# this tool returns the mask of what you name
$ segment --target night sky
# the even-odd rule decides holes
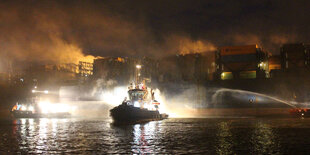
[[[53,63],[58,62],[65,63],[79,61],[84,55],[105,56],[121,56],[138,57],[145,56],[157,58],[173,54],[182,53],[214,51],[218,46],[233,45],[258,44],[274,54],[279,53],[279,48],[283,43],[298,42],[309,42],[310,1],[297,1],[281,0],[275,1],[267,0],[245,1],[229,0],[225,1],[213,0],[187,0],[175,0],[171,1],[163,0],[148,0],[134,1],[130,0],[92,1],[30,1],[1,1],[0,6],[0,60]]]

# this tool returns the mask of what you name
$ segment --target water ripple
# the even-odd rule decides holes
[[[162,121],[156,121],[143,124],[116,126],[112,124],[110,119],[19,119],[11,121],[5,120],[0,120],[0,154],[60,154],[64,153],[91,154],[108,154],[112,153],[139,154],[210,154],[290,154],[295,152],[310,153],[308,149],[310,142],[304,138],[310,136],[310,119],[272,119],[236,118],[228,119],[214,118],[212,119],[170,119]]]

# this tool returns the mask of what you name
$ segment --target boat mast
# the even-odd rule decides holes
[[[135,83],[136,86],[139,85],[139,78],[141,75],[140,70],[142,66],[138,64],[136,66],[136,78],[135,76],[136,80],[136,85]]]

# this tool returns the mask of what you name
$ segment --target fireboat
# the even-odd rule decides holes
[[[125,97],[124,101],[118,106],[110,110],[110,115],[115,123],[140,123],[144,122],[162,120],[168,118],[168,114],[162,113],[159,112],[159,108],[160,104],[156,99],[155,101],[154,93],[153,89],[147,88],[145,84],[145,80],[144,79],[142,83],[139,83],[139,80],[141,65],[136,65],[137,70],[136,73],[136,80],[135,85],[131,84],[128,88],[128,97],[130,98]]]

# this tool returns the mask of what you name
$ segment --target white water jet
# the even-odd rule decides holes
[[[216,104],[218,103],[217,98],[222,96],[224,93],[229,92],[234,94],[231,94],[235,97],[240,98],[244,98],[244,95],[253,95],[255,99],[259,99],[257,98],[260,97],[262,101],[265,98],[270,100],[282,103],[294,108],[297,106],[292,103],[293,102],[286,101],[279,99],[278,98],[263,94],[249,91],[244,90],[232,89],[225,88],[221,88],[217,90],[216,90],[212,97],[211,103]]]

